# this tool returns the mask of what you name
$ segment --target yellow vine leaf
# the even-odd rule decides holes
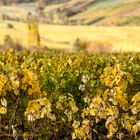
[[[5,75],[1,74],[0,75],[0,97],[1,95],[4,96],[6,94],[3,94],[3,89],[8,79]]]
[[[20,83],[17,79],[16,81],[12,81],[12,86],[15,88],[19,88],[20,84]]]
[[[136,117],[131,117],[127,114],[129,113],[124,113],[123,115],[122,113],[121,121],[121,125],[129,131],[131,131],[133,125],[131,124],[134,120],[135,122]]]
[[[113,116],[109,116],[111,117],[108,117],[107,122],[106,120],[105,126],[108,130],[109,132],[107,136],[107,137],[111,138],[117,131],[118,130],[118,126],[114,117]]]
[[[101,108],[98,113],[99,114],[97,114],[100,119],[106,119],[107,117],[107,110],[106,110],[103,108]]]
[[[121,90],[125,92],[128,85],[128,82],[125,80],[121,80],[118,84],[118,88],[119,86]]]
[[[81,115],[83,118],[89,114],[90,113],[90,109],[88,108],[84,108],[82,114]]]
[[[125,76],[127,76],[127,80],[131,83],[135,82],[134,81],[131,74],[128,72],[127,71],[127,75]]]
[[[75,113],[79,110],[74,101],[69,101],[69,105],[74,113]]]
[[[48,112],[47,117],[53,121],[56,121],[56,117],[55,114],[49,113]]]
[[[138,121],[137,122],[135,125],[133,125],[131,132],[135,134],[136,135],[139,131],[140,133],[140,120]]]
[[[28,116],[27,114],[27,119],[30,123],[31,122],[35,121],[35,117],[33,115],[29,114]]]
[[[32,81],[31,88],[28,89],[28,95],[32,95],[32,94],[40,96],[39,95],[41,94],[40,85],[39,87],[39,82],[35,81],[33,83]]]
[[[116,75],[117,73],[117,68],[115,67],[114,66],[111,70],[111,74]]]
[[[90,115],[93,116],[95,116],[97,111],[97,109],[91,109],[90,111]]]
[[[18,89],[14,89],[14,93],[15,95],[19,95],[19,93],[20,93]]]
[[[131,106],[131,110],[133,114],[138,114],[136,113],[140,112],[140,103],[136,103],[138,104],[134,104]]]
[[[44,108],[42,108],[40,114],[40,118],[44,118],[45,114],[47,114],[47,110]]]
[[[114,82],[114,78],[112,76],[108,76],[105,80],[105,86],[107,86],[111,88],[112,87],[113,87]]]
[[[29,132],[24,132],[23,135],[24,140],[28,140],[29,134]]]
[[[77,138],[82,139],[85,137],[85,133],[83,129],[84,128],[79,127],[81,128],[77,128],[75,129],[75,133],[77,137]]]
[[[110,70],[111,70],[111,67],[108,66],[104,68],[104,74],[103,72],[104,75],[108,75]]]
[[[139,92],[133,96],[132,101],[132,102],[136,103],[140,101],[140,92]]]
[[[116,92],[115,99],[124,110],[128,110],[129,107],[128,102],[126,99],[124,94],[120,88],[121,87],[115,87]]]
[[[115,106],[110,106],[110,107],[106,109],[108,117],[109,115],[112,116],[118,116],[119,112],[117,107]]]
[[[50,102],[47,98],[42,98],[44,99],[41,99],[39,103],[40,103],[41,106],[45,106],[46,108],[51,107],[51,103]]]
[[[34,80],[36,80],[36,78],[35,74],[31,71],[27,69],[25,69],[23,73],[24,75],[24,76],[22,80],[23,85],[24,84],[28,84],[30,82]]]
[[[57,109],[64,110],[64,109],[62,105],[58,100],[56,103],[56,107]]]
[[[39,98],[39,99],[31,101],[28,103],[28,106],[25,112],[25,116],[27,117],[29,121],[32,120],[30,121],[35,121],[36,119],[40,119],[45,117],[45,115],[50,119],[53,121],[57,120],[56,119],[55,114],[51,114],[51,105],[50,101],[46,98]]]
[[[78,121],[73,121],[75,122],[71,125],[75,128],[78,128],[80,126],[80,122]]]
[[[30,102],[28,107],[28,111],[34,113],[32,112],[38,111],[41,107],[39,103],[37,102]]]
[[[86,126],[91,122],[87,119],[85,119],[82,121],[82,125],[86,125]]]
[[[7,113],[7,109],[4,107],[0,106],[0,114],[6,114]]]
[[[4,98],[2,98],[1,101],[2,106],[6,107],[7,105],[7,100]]]
[[[136,113],[140,112],[140,92],[138,92],[138,93],[134,95],[131,101],[133,102],[133,105],[130,107],[133,114],[138,114]]]
[[[76,139],[76,135],[74,131],[72,134],[72,139]]]

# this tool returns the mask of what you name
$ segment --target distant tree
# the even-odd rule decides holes
[[[36,13],[38,17],[40,17],[44,16],[43,9],[44,11],[45,5],[46,5],[44,0],[37,0],[36,9]]]
[[[29,45],[34,46],[40,46],[40,37],[38,29],[38,21],[36,17],[32,16],[32,14],[30,13],[28,13],[27,19],[27,23],[28,27],[27,25],[28,29],[28,39]]]
[[[4,5],[7,5],[9,1],[7,0],[1,0],[0,3]]]

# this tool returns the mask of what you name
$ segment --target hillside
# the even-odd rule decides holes
[[[140,1],[138,0],[93,0],[72,0],[65,3],[59,4],[55,4],[46,6],[45,10],[43,11],[47,14],[46,15],[49,13],[56,14],[57,12],[58,16],[56,17],[61,17],[61,13],[62,15],[64,12],[67,17],[67,22],[76,24],[101,25],[120,25],[118,26],[127,25],[140,25]]]
[[[54,1],[48,0],[40,0],[43,4],[43,15],[41,21],[42,21],[48,24],[53,24],[74,25],[87,25],[106,26],[135,26],[139,26],[140,24],[140,1],[138,0],[85,0],[52,0]],[[0,15],[5,14],[9,16],[21,18],[26,18],[28,12],[30,12],[35,13],[37,4],[35,3],[26,3],[21,0],[17,0],[19,3],[6,6],[0,6]],[[29,2],[34,2],[31,0],[26,0]]]

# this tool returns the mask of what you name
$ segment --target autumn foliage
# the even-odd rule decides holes
[[[15,138],[34,139],[39,139],[43,140],[50,139],[83,139],[87,140],[108,139],[118,139],[122,140],[125,139],[130,140],[135,139],[137,140],[140,136],[140,91],[139,86],[140,64],[139,66],[140,58],[140,54],[133,53],[105,55],[89,55],[81,52],[74,54],[65,54],[61,52],[55,52],[51,51],[43,52],[28,52],[26,51],[18,52],[11,50],[7,52],[0,52],[0,120],[1,118],[0,127],[0,138],[6,138],[11,139]]]

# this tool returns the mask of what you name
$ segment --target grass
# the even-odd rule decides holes
[[[96,8],[94,9],[101,8],[102,8],[114,5],[115,4],[122,2],[122,0],[118,0],[117,1],[113,0],[99,0],[95,1],[92,5],[91,3],[90,8]],[[124,1],[129,1],[127,0],[123,0]]]
[[[39,31],[41,36],[41,42],[42,44],[51,48],[56,48],[69,50],[73,50],[73,46],[74,42],[77,38],[93,41],[98,41],[104,43],[111,43],[114,49],[114,50],[139,51],[140,51],[140,27],[107,27],[81,26],[77,26],[49,25],[45,25],[41,24],[39,27]],[[1,21],[0,24],[0,31],[1,29],[0,36],[0,44],[2,44],[5,36],[10,35],[14,40],[19,42],[23,45],[27,47],[28,45],[28,38],[26,30],[26,24],[22,23],[12,22],[13,26],[14,24],[14,29],[8,29],[7,26],[7,22],[5,21],[6,22]]]

